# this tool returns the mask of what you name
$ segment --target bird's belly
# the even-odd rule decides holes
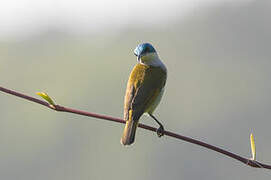
[[[150,105],[147,109],[146,112],[150,114],[152,114],[160,102],[163,94],[164,92],[164,88],[162,88],[159,94],[156,98]]]

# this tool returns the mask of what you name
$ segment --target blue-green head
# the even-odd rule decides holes
[[[143,43],[141,44],[140,44],[135,48],[134,53],[138,58],[139,59],[143,56],[148,55],[150,53],[156,53],[156,51],[153,46],[149,43]]]

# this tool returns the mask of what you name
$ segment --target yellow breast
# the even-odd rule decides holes
[[[165,70],[160,67],[150,66],[143,64],[137,64],[134,68],[131,73],[128,81],[125,99],[124,108],[124,116],[127,117],[129,111],[132,110],[132,112],[137,112],[141,114],[145,112],[152,113],[160,102],[163,93],[163,89],[165,85],[167,75]]]

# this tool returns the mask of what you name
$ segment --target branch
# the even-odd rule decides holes
[[[93,117],[95,118],[107,120],[120,123],[125,124],[125,121],[122,119],[104,115],[88,112],[70,108],[59,105],[55,105],[52,101],[47,101],[51,103],[46,102],[30,96],[8,89],[1,87],[0,86],[0,91],[19,97],[39,104],[47,107],[53,110],[61,112],[65,112],[77,114],[85,116]],[[264,164],[259,162],[254,159],[245,158],[233,153],[220,148],[192,138],[184,136],[181,135],[173,132],[168,131],[164,131],[164,134],[171,137],[175,138],[195,144],[220,153],[237,160],[249,166],[257,168],[262,168],[271,169],[271,165]],[[157,129],[153,127],[143,124],[139,123],[139,127],[147,130],[156,132]],[[45,94],[50,100],[51,100],[49,96]]]

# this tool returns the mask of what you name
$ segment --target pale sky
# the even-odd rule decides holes
[[[140,24],[151,25],[171,22],[180,17],[184,16],[192,10],[201,6],[210,5],[211,2],[236,2],[237,0],[160,0],[0,0],[0,37],[11,36],[34,32],[51,27],[60,27],[74,31],[95,31],[109,27],[121,27],[133,24],[135,25]],[[238,0],[239,3],[241,1],[249,1],[247,0]]]

